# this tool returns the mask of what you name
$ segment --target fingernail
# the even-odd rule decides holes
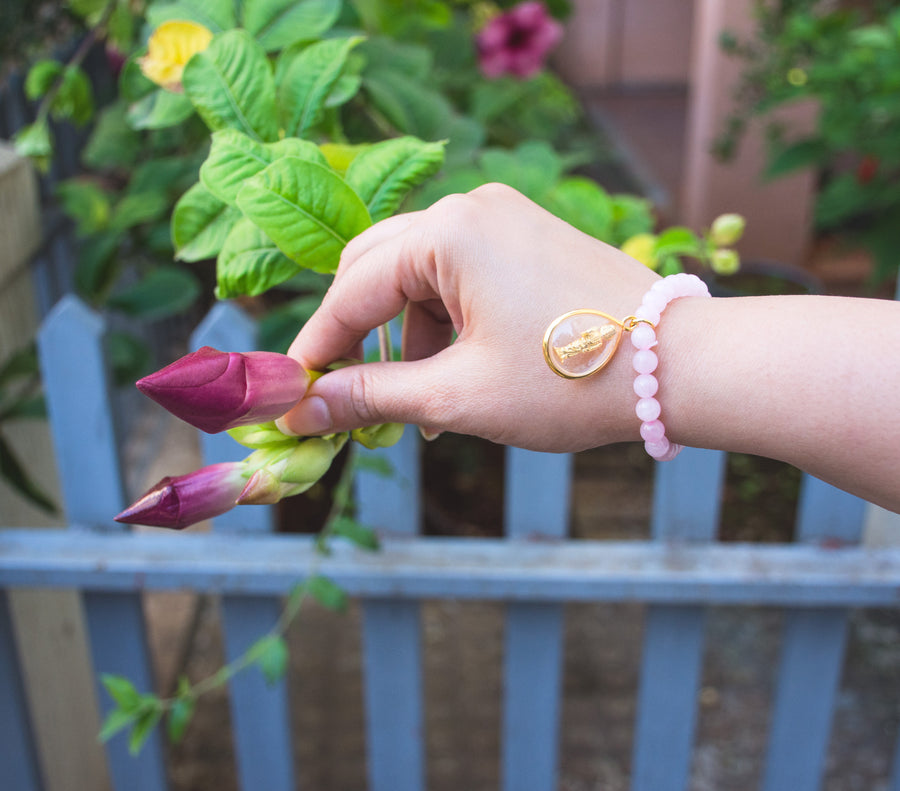
[[[421,426],[419,426],[418,429],[420,433],[424,440],[430,442],[436,439],[440,436],[442,432],[440,431],[431,430]]]
[[[327,405],[324,399],[319,396],[310,396],[301,400],[291,412],[291,421],[293,432],[302,435],[311,435],[328,433],[332,430],[333,422]]]

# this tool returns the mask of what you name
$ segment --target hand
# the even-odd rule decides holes
[[[369,331],[404,312],[403,363],[368,363],[331,372],[316,381],[304,399],[281,421],[298,434],[321,434],[384,422],[416,423],[431,433],[448,430],[537,450],[569,451],[638,438],[639,421],[634,415],[630,345],[626,341],[608,367],[595,376],[579,381],[563,380],[548,369],[540,346],[546,326],[557,316],[572,309],[591,307],[622,319],[632,313],[657,275],[621,252],[572,228],[508,187],[489,184],[466,195],[453,195],[422,212],[395,216],[367,230],[346,247],[333,284],[318,311],[299,333],[288,353],[308,369],[321,370],[340,357],[361,357],[360,344]]]

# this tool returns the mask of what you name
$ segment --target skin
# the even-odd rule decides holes
[[[374,328],[405,311],[402,361],[347,367],[320,377],[280,424],[296,434],[319,434],[390,421],[418,424],[428,433],[455,431],[534,450],[569,453],[614,442],[639,440],[639,421],[634,414],[632,348],[626,336],[611,363],[595,376],[575,381],[560,378],[545,365],[540,344],[547,325],[561,313],[588,306],[620,318],[630,316],[658,275],[628,256],[572,228],[508,187],[489,184],[468,194],[449,196],[423,212],[399,215],[379,223],[348,244],[332,286],[319,309],[297,336],[288,353],[307,369],[320,370],[341,357],[360,357],[361,340]],[[784,296],[722,299],[681,298],[669,304],[657,329],[661,414],[670,440],[686,445],[758,454],[787,461],[845,489],[896,511],[900,504],[900,302],[833,297]]]

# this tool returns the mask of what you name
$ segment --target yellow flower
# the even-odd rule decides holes
[[[181,92],[183,69],[193,55],[206,49],[213,38],[213,33],[205,27],[188,21],[173,20],[165,22],[158,27],[149,38],[147,55],[138,61],[143,74],[153,82],[170,91]]]
[[[648,233],[642,233],[631,237],[622,244],[621,249],[623,252],[639,261],[649,268],[655,270],[659,264],[655,251],[656,236]]]

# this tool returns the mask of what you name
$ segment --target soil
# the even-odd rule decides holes
[[[422,604],[428,788],[432,791],[486,791],[499,788],[499,769],[503,608],[498,604],[445,601]],[[643,622],[641,605],[567,605],[558,791],[624,791],[628,788]],[[758,786],[777,662],[781,615],[772,609],[710,609],[690,790],[741,791]],[[291,655],[289,679],[297,786],[312,791],[359,791],[366,787],[359,608],[355,606],[341,616],[310,605],[288,633]],[[898,719],[900,676],[900,615],[893,611],[853,612],[846,665],[834,723],[825,791],[886,791]],[[426,450],[426,532],[433,534],[494,535],[499,521],[498,493],[502,476],[502,450],[480,441],[444,436]],[[614,446],[576,456],[571,535],[591,539],[634,539],[648,536],[651,486],[650,464],[638,447]],[[196,680],[213,672],[224,662],[216,598],[171,593],[147,596],[160,688],[169,691],[181,671]],[[749,457],[734,457],[729,466],[721,540],[790,541],[799,475],[782,465]],[[227,694],[223,690],[204,699],[183,741],[169,750],[173,791],[237,791]]]

